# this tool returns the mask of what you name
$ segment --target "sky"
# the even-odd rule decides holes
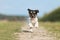
[[[46,13],[49,12],[58,7],[60,7],[60,0],[0,0],[0,14],[11,15],[19,15],[28,16],[28,12],[27,9],[29,8],[35,10],[33,9],[38,9],[39,11],[38,16],[42,16]]]

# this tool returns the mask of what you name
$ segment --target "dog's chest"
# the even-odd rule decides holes
[[[31,18],[29,19],[31,23],[36,23],[37,22],[37,18]]]

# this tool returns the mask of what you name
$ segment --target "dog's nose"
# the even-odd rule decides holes
[[[32,16],[34,16],[33,14]]]
[[[34,17],[33,15],[32,17]]]
[[[31,16],[34,17],[34,15]]]
[[[34,15],[31,16],[34,17]]]
[[[34,15],[31,17],[34,18]]]

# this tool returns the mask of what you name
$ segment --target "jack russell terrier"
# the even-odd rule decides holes
[[[29,24],[28,22],[29,27],[29,31],[32,32],[33,32],[33,27],[37,27],[36,28],[38,27],[38,22],[37,13],[39,13],[39,10],[34,10],[28,9],[29,17]]]

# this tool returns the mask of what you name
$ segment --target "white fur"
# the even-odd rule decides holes
[[[31,20],[32,18],[29,17],[29,25],[28,23],[29,27],[38,27],[38,18],[37,17],[33,18],[33,20]]]

